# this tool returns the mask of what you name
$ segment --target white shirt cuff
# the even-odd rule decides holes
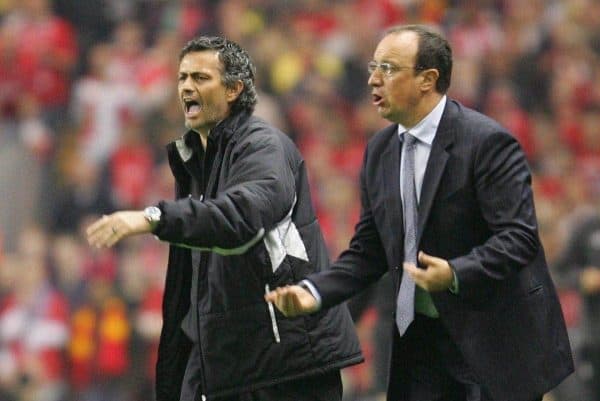
[[[308,290],[315,299],[317,304],[317,310],[320,310],[321,308],[322,303],[322,299],[318,291],[314,285],[313,285],[309,280],[305,279],[303,280],[298,284]]]

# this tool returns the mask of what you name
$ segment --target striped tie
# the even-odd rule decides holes
[[[402,158],[404,162],[403,174],[401,178],[401,183],[403,198],[404,232],[404,261],[417,265],[417,246],[416,242],[418,217],[417,210],[417,201],[415,183],[415,151],[417,138],[405,131],[402,153]],[[396,323],[401,336],[405,333],[409,325],[414,319],[414,315],[415,281],[405,272],[403,272],[399,291],[397,299],[396,314]]]

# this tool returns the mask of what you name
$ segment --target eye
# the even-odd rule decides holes
[[[394,66],[389,63],[384,63],[386,62],[382,63],[379,66],[382,72],[387,75],[391,74],[394,70],[395,69]]]
[[[374,61],[372,61],[367,64],[367,70],[369,74],[373,74],[373,72],[377,69],[378,65],[378,63]]]
[[[192,79],[196,82],[202,82],[210,80],[210,76],[207,75],[203,73],[194,73],[196,74],[192,74]]]

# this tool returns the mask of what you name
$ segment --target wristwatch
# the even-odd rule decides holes
[[[162,213],[160,209],[158,207],[154,206],[150,206],[145,208],[143,212],[146,219],[150,224],[151,225],[151,229],[154,230],[158,225],[161,219]]]

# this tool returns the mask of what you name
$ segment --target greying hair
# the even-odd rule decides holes
[[[390,28],[385,32],[385,36],[392,34],[396,34],[407,31],[414,32],[418,35],[419,40],[417,53],[415,63],[415,71],[421,71],[432,68],[437,69],[439,73],[439,77],[436,83],[436,91],[442,94],[446,93],[450,85],[452,69],[452,50],[447,40],[438,32],[432,28],[424,25],[401,25]]]
[[[221,75],[222,82],[228,88],[234,88],[236,81],[242,81],[244,88],[236,100],[232,105],[232,112],[246,111],[251,113],[254,109],[258,98],[254,81],[255,79],[255,67],[247,52],[239,45],[232,41],[222,37],[212,36],[201,36],[189,41],[182,49],[179,55],[179,62],[189,53],[210,50],[218,51],[218,57],[223,66],[224,70]]]

